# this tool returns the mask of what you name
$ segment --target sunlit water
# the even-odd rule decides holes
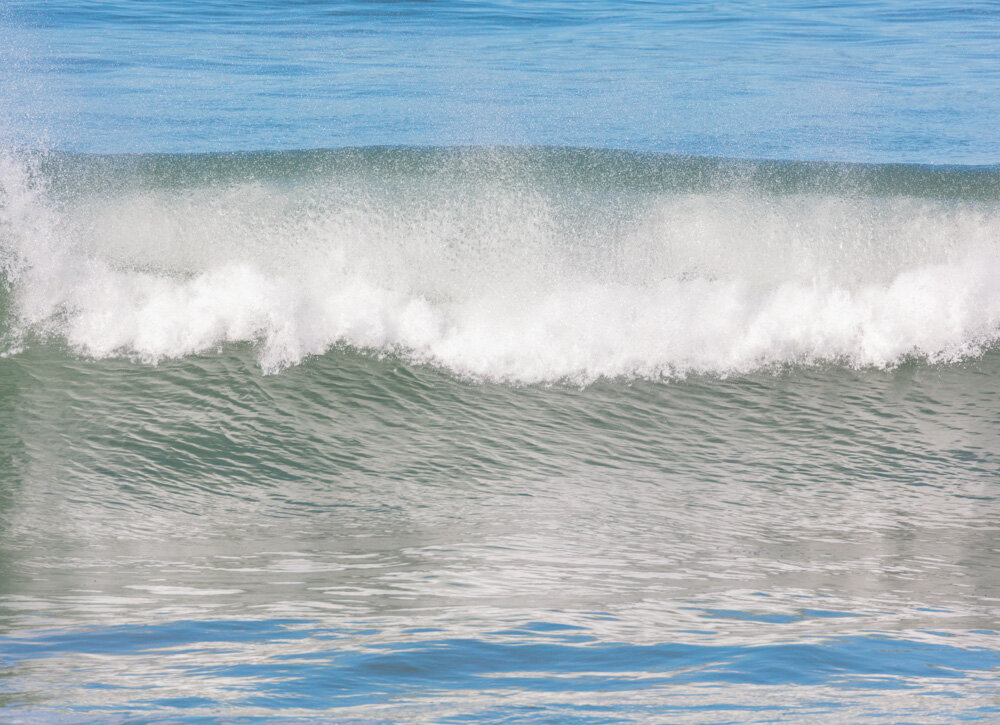
[[[18,722],[333,720],[365,722],[993,722],[1000,717],[1000,172],[999,167],[1000,14],[992,4],[715,5],[508,3],[57,3],[7,3],[0,15],[0,579],[0,720]]]

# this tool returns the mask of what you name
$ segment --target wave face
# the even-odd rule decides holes
[[[252,343],[263,370],[273,373],[337,346],[398,355],[475,378],[532,383],[561,380],[586,383],[602,377],[659,378],[699,373],[730,375],[776,366],[826,363],[886,367],[910,358],[943,363],[982,353],[1000,338],[1000,169],[744,162],[592,150],[529,148],[424,149],[366,148],[348,150],[211,155],[96,156],[8,153],[0,159],[0,258],[6,282],[3,331],[8,354],[48,338],[91,358],[126,357],[151,363],[215,350],[226,343]]]

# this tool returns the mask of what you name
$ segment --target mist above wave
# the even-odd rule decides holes
[[[148,362],[215,349],[224,342],[253,341],[265,371],[275,371],[340,344],[397,353],[471,376],[527,382],[619,376],[659,377],[697,372],[731,374],[771,365],[833,361],[856,365],[889,366],[910,355],[949,361],[977,353],[1000,337],[1000,203],[990,200],[993,176],[973,175],[953,183],[903,169],[893,180],[837,168],[822,175],[710,161],[677,161],[663,169],[626,156],[541,152],[361,150],[340,156],[185,157],[77,160],[53,171],[51,160],[6,154],[0,162],[0,244],[13,306],[12,329],[58,337],[86,356],[128,356]]]

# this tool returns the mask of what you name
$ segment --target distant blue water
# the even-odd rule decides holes
[[[312,148],[377,145],[529,144],[610,147],[736,157],[991,164],[1000,160],[1000,50],[1000,10],[994,2],[677,2],[275,2],[118,2],[99,0],[7,1],[3,8],[2,90],[5,135],[77,151],[126,152]]]
[[[424,2],[7,0],[0,5],[0,718],[3,722],[698,723],[789,722],[951,723],[1000,721],[1000,3],[992,2]]]

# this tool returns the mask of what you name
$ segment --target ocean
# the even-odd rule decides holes
[[[1000,115],[1000,7],[996,3],[862,2],[355,2],[7,1],[0,4],[0,720],[13,723],[250,722],[423,723],[990,723],[1000,719]]]

